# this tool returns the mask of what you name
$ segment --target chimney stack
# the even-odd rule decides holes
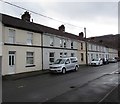
[[[60,27],[59,25],[59,30],[63,32],[65,32],[65,27],[66,26],[62,25]]]
[[[79,37],[82,38],[84,37],[84,33],[82,31],[80,34],[79,32]]]
[[[29,22],[30,22],[30,20],[31,16],[30,16],[29,12],[25,11],[27,12],[23,12],[25,13],[21,16],[22,20]]]

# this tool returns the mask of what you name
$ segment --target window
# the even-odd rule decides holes
[[[81,53],[81,61],[84,61],[83,53]]]
[[[63,55],[63,54],[61,51],[60,56],[61,59]]]
[[[67,57],[67,53],[64,53],[64,56]]]
[[[64,44],[64,48],[66,48],[66,40],[64,40],[63,43]]]
[[[27,45],[32,45],[33,43],[33,33],[28,32]]]
[[[83,50],[83,43],[81,43],[81,50]]]
[[[27,52],[26,55],[26,64],[28,65],[30,65],[34,64],[34,52]]]
[[[93,54],[91,54],[91,60],[93,60]]]
[[[53,46],[54,44],[54,37],[52,36],[50,36],[50,46]]]
[[[71,53],[71,57],[74,57],[74,53]]]
[[[60,41],[60,47],[63,47],[63,42],[61,38]]]
[[[73,49],[73,42],[71,42],[71,49]]]
[[[91,50],[93,50],[93,45],[91,43]]]
[[[49,62],[52,63],[54,62],[54,52],[50,52],[49,55]]]
[[[98,46],[96,46],[96,51],[98,51]]]
[[[98,54],[96,54],[96,59],[98,59]]]
[[[11,43],[15,43],[15,30],[11,29],[9,29],[8,42]]]

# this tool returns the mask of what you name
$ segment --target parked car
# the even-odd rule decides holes
[[[115,59],[119,62],[120,61],[120,57],[115,57]]]
[[[93,59],[90,63],[90,65],[97,66],[102,65],[103,64],[103,60],[100,58],[98,59]]]
[[[104,66],[105,64],[109,64],[108,59],[106,58],[102,58]]]
[[[114,58],[109,58],[108,61],[110,63],[116,63],[118,61]]]
[[[50,72],[61,73],[65,74],[67,72],[65,71],[73,70],[77,71],[79,67],[77,58],[75,57],[71,57],[67,58],[60,58],[55,61],[51,66],[50,64],[50,70],[49,68]]]

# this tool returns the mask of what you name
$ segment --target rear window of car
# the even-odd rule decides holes
[[[78,61],[76,60],[78,59],[74,58],[69,59],[71,60],[71,63],[76,63]]]

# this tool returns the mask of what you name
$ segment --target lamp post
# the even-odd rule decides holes
[[[86,28],[84,27],[85,40],[85,44],[86,56],[86,65],[88,65],[88,60],[87,49],[87,45],[86,32]]]

